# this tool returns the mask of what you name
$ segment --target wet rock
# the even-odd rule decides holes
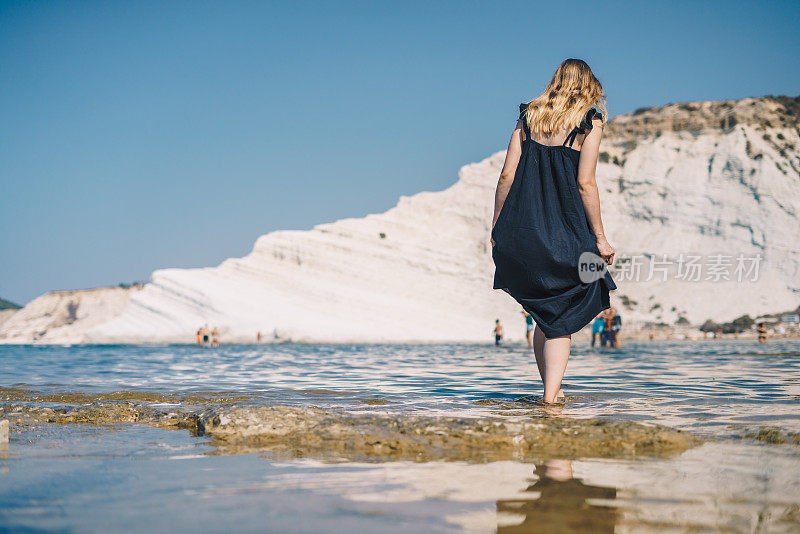
[[[194,404],[203,405],[249,401],[249,396],[233,392],[218,392],[182,394],[168,394],[139,391],[123,391],[93,394],[78,392],[45,393],[16,387],[0,387],[0,400],[9,401],[40,402],[70,404],[86,404],[99,401],[109,401],[153,403]]]
[[[359,400],[360,403],[368,405],[385,405],[390,403],[387,400],[378,398],[369,398],[367,399],[363,399]]]
[[[0,406],[0,416],[7,417],[16,425],[23,426],[39,423],[68,424],[82,424],[96,426],[110,426],[123,424],[140,423],[165,428],[175,428],[188,429],[194,435],[203,435],[197,414],[184,412],[167,413],[143,404],[99,401],[85,405],[52,407],[8,404]]]
[[[679,453],[699,443],[698,439],[686,433],[658,426],[648,426],[628,421],[569,419],[561,417],[530,417],[520,420],[417,417],[413,416],[391,417],[376,415],[352,415],[313,408],[285,406],[262,406],[217,410],[203,415],[205,432],[222,453],[267,452],[276,456],[301,457],[305,456],[365,460],[450,460],[489,461],[548,457],[586,457],[661,456]]]
[[[500,415],[477,418],[431,417],[409,415],[389,416],[374,413],[356,414],[313,407],[231,405],[229,400],[237,397],[214,394],[177,396],[127,392],[99,395],[73,394],[44,394],[23,390],[12,391],[0,389],[0,394],[20,402],[0,404],[0,417],[20,426],[43,423],[106,426],[126,424],[146,424],[163,428],[186,429],[196,436],[208,435],[221,454],[262,452],[281,457],[306,457],[374,461],[405,460],[423,461],[436,460],[485,461],[545,458],[664,456],[679,453],[701,442],[698,438],[677,430],[627,421],[604,419],[574,419],[562,416],[558,410],[534,409],[527,403],[498,406]],[[73,402],[58,406],[56,399]],[[164,409],[165,398],[170,398],[168,409]],[[520,414],[518,408],[527,408]]]
[[[760,429],[756,432],[750,431],[744,434],[746,438],[751,438],[766,444],[787,444],[800,445],[800,433],[786,432],[776,428],[769,428],[765,427]]]

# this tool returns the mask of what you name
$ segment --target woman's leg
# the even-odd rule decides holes
[[[537,324],[534,331],[534,352],[540,376],[543,384],[545,381],[545,370],[544,349],[546,338],[542,331]],[[556,398],[562,398],[565,396],[560,387]]]
[[[545,366],[543,352],[546,338],[541,330],[537,325],[534,330],[534,352],[538,369],[542,381],[544,384],[545,372]]]
[[[566,368],[569,357],[570,350],[571,336],[562,336],[564,337],[549,338],[545,340],[543,351],[544,375],[543,379],[544,385],[544,393],[543,402],[548,403],[555,402],[561,389],[561,384]]]

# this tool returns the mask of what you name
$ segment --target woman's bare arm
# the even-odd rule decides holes
[[[581,147],[581,152],[578,169],[578,182],[580,194],[589,225],[595,234],[599,253],[610,266],[613,262],[615,252],[605,237],[601,214],[599,194],[595,176],[603,125],[602,120],[596,119],[593,122],[593,128],[586,136]]]
[[[494,228],[511,186],[513,182],[521,154],[522,146],[522,122],[519,120],[512,134],[509,144],[503,168],[500,175],[496,189],[494,211],[492,223],[492,229]],[[493,240],[491,245],[494,246]]]

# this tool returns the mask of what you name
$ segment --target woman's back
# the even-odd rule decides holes
[[[572,130],[566,128],[562,128],[557,131],[548,135],[538,134],[531,132],[531,140],[543,146],[563,146],[567,144],[569,135],[571,134]],[[574,141],[574,144],[571,148],[579,151],[586,133],[580,132]]]
[[[496,266],[494,288],[508,291],[532,316],[548,338],[572,334],[589,322],[609,304],[608,290],[616,287],[610,275],[588,285],[581,282],[578,271],[581,255],[586,252],[598,253],[594,234],[589,226],[578,189],[577,177],[581,154],[580,148],[586,135],[594,127],[593,120],[601,120],[596,109],[590,109],[576,127],[542,135],[534,134],[524,115],[529,104],[523,103],[520,107],[520,120],[523,126],[521,151],[513,182],[495,224],[492,236],[495,242],[493,256]]]

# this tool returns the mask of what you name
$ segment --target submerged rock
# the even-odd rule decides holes
[[[250,396],[232,392],[198,392],[181,394],[177,393],[169,394],[141,391],[122,391],[107,393],[64,392],[44,393],[18,387],[0,387],[0,400],[49,403],[84,404],[100,401],[118,401],[148,403],[196,404],[201,405],[249,401]]]
[[[8,404],[0,406],[0,416],[7,417],[14,425],[25,426],[37,423],[70,424],[82,424],[96,426],[108,426],[135,423],[140,423],[165,428],[187,429],[194,435],[202,435],[203,431],[197,414],[180,411],[168,413],[139,404],[107,402],[96,402],[91,404],[71,407],[54,407]]]
[[[27,425],[37,423],[72,424],[84,424],[96,426],[105,426],[129,423],[140,423],[167,428],[188,429],[194,435],[203,435],[202,426],[197,414],[211,406],[247,401],[251,398],[245,395],[222,392],[181,394],[167,394],[132,391],[92,394],[77,392],[44,393],[15,387],[0,387],[0,399],[7,403],[0,405],[0,417],[8,417],[15,425]]]
[[[759,429],[756,431],[747,431],[744,435],[744,437],[757,440],[763,443],[776,445],[789,444],[800,445],[800,433],[790,432],[785,432],[778,428],[765,427]]]

